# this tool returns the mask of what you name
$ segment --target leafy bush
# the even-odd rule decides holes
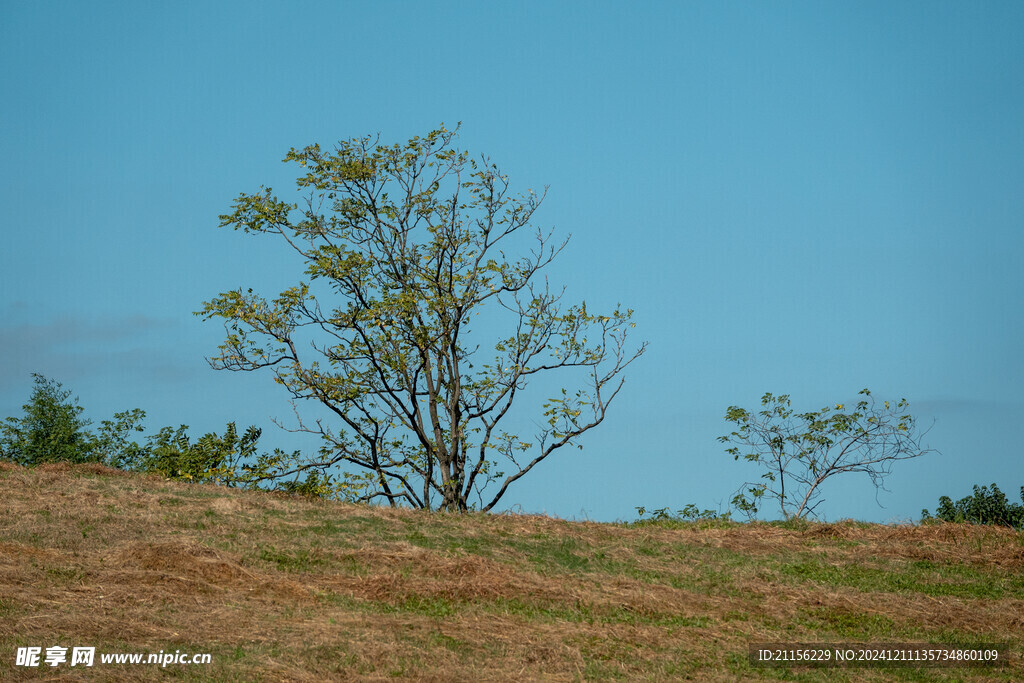
[[[206,434],[193,443],[187,433],[188,425],[181,425],[175,430],[169,426],[163,428],[154,436],[150,438],[146,453],[139,464],[139,469],[160,474],[168,478],[202,482],[216,483],[232,486],[237,485],[236,468],[254,455],[261,430],[251,425],[242,436],[238,436],[235,423],[228,423],[223,437],[212,432]]]
[[[300,452],[287,453],[277,448],[271,453],[257,453],[257,446],[262,430],[251,425],[243,435],[238,435],[235,422],[227,423],[223,437],[213,432],[203,435],[193,444],[187,433],[188,425],[181,425],[176,430],[166,426],[149,439],[149,443],[131,469],[155,473],[173,479],[251,489],[267,488],[315,498],[344,498],[345,487],[321,469],[302,461]],[[299,478],[305,472],[305,479]]]
[[[95,461],[100,457],[93,446],[92,436],[86,429],[90,422],[79,417],[84,409],[77,404],[77,398],[69,402],[71,392],[62,389],[61,383],[33,372],[35,386],[28,403],[23,406],[24,416],[20,418],[8,417],[0,428],[0,457],[27,466],[63,461],[77,463]]]
[[[649,518],[643,519],[648,512],[646,508],[641,506],[636,507],[639,518],[637,523],[644,524],[670,521],[679,522],[718,521],[731,521],[731,512],[720,513],[709,509],[701,510],[691,502],[673,514],[668,507],[651,510]]]
[[[189,426],[165,427],[141,445],[131,438],[134,432],[143,432],[144,410],[136,409],[116,413],[112,420],[104,420],[95,434],[86,429],[92,423],[79,417],[84,410],[58,382],[33,373],[36,386],[21,418],[9,417],[0,426],[0,458],[27,466],[60,461],[75,463],[99,462],[121,470],[157,473],[167,478],[248,488],[273,488],[312,497],[351,499],[347,482],[339,482],[314,463],[302,463],[299,450],[289,454],[277,448],[271,453],[257,453],[257,443],[262,430],[252,425],[240,436],[233,422],[227,424],[224,434],[207,433],[193,443],[187,432]]]
[[[941,496],[934,518],[927,509],[922,510],[922,522],[937,520],[958,523],[986,524],[1012,527],[1018,529],[1024,529],[1024,506],[1009,502],[1004,494],[994,482],[990,487],[973,485],[973,495],[965,497],[954,503],[949,496]],[[1024,485],[1020,490],[1022,503],[1024,501]]]
[[[128,438],[132,432],[143,432],[141,423],[147,414],[142,409],[133,409],[115,414],[113,420],[103,420],[97,436],[93,437],[91,445],[93,455],[97,460],[117,469],[127,470],[138,469],[150,452],[147,448]]]
[[[142,431],[140,424],[145,415],[144,411],[135,409],[115,414],[114,420],[103,420],[97,434],[86,429],[92,422],[79,417],[84,409],[77,404],[78,398],[69,401],[72,391],[62,389],[62,383],[34,373],[35,387],[28,403],[23,406],[24,414],[22,418],[8,417],[0,428],[0,458],[12,461],[25,466],[56,462],[99,462],[120,469],[131,469],[143,459],[146,449],[128,438],[132,431]]]

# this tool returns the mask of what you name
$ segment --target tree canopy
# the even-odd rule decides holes
[[[351,499],[456,511],[470,510],[474,496],[483,511],[494,507],[512,484],[561,447],[578,444],[580,436],[601,423],[624,382],[623,370],[647,348],[627,345],[633,310],[618,308],[605,316],[588,312],[586,304],[562,305],[564,290],[554,291],[537,275],[566,246],[530,224],[546,193],[512,193],[508,179],[486,156],[475,160],[454,147],[456,132],[441,128],[402,144],[387,145],[372,137],[352,138],[325,152],[319,145],[290,150],[283,161],[297,165],[300,202],[281,199],[269,187],[238,195],[231,213],[221,216],[221,226],[277,237],[305,263],[304,278],[270,300],[243,288],[225,292],[205,303],[197,315],[223,319],[227,334],[212,367],[240,371],[268,371],[294,400],[298,430],[318,435],[324,444],[317,455],[293,467],[324,472],[339,465],[345,468],[342,492]],[[576,372],[580,388],[563,388],[537,408],[538,432],[525,438],[504,428],[513,404],[538,374]],[[497,312],[503,331],[480,343],[489,331],[473,328],[482,309]],[[334,418],[303,419],[298,407],[309,400],[324,406]],[[533,247],[524,255],[513,257],[516,234],[527,234]]]

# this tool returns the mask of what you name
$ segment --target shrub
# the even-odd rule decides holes
[[[922,510],[922,522],[937,520],[958,523],[986,524],[1012,527],[1018,529],[1024,529],[1024,506],[1009,502],[1004,494],[994,482],[990,487],[973,485],[973,495],[965,497],[954,503],[949,496],[941,496],[934,518],[927,509]],[[1024,485],[1020,490],[1022,503],[1024,501]]]
[[[114,414],[114,420],[102,420],[97,436],[92,439],[91,449],[96,459],[113,468],[125,470],[139,469],[142,463],[150,454],[148,449],[129,438],[132,432],[143,432],[141,423],[147,414],[139,408]]]
[[[337,498],[340,489],[332,476],[316,468],[302,465],[299,450],[289,454],[277,448],[271,453],[257,453],[257,446],[262,430],[252,425],[239,437],[234,421],[229,422],[223,436],[212,432],[204,435],[193,444],[187,433],[188,425],[182,425],[176,430],[166,426],[152,437],[134,469],[157,473],[168,478],[250,489],[269,488],[314,498]],[[298,479],[304,470],[306,474],[305,479]]]
[[[700,510],[696,505],[689,503],[682,509],[672,513],[668,507],[650,510],[650,518],[644,519],[649,510],[642,506],[636,507],[639,518],[637,524],[644,524],[662,522],[691,522],[706,521],[711,522],[731,520],[731,512],[721,513],[710,509]]]
[[[146,413],[138,408],[115,414],[113,420],[103,420],[96,435],[86,429],[91,422],[80,417],[83,410],[59,382],[33,373],[36,385],[21,418],[9,417],[0,426],[0,458],[26,466],[52,462],[99,462],[121,470],[157,473],[167,478],[248,488],[272,488],[311,497],[351,499],[346,483],[337,481],[322,468],[300,462],[300,452],[287,453],[277,448],[271,453],[256,454],[261,430],[252,425],[240,436],[234,422],[228,423],[223,436],[211,432],[192,442],[187,432],[189,426],[165,427],[141,445],[131,438],[133,432],[142,432]]]
[[[24,416],[20,418],[8,417],[0,428],[0,457],[25,466],[64,461],[74,463],[97,461],[100,457],[94,448],[92,436],[86,429],[90,422],[79,417],[84,409],[77,404],[77,396],[73,401],[69,401],[72,392],[62,389],[61,383],[33,372],[35,386],[28,403],[23,406]]]
[[[180,425],[176,431],[169,426],[162,428],[155,436],[150,437],[146,454],[140,463],[139,469],[160,474],[168,478],[202,482],[218,483],[233,486],[237,483],[235,468],[255,454],[257,442],[262,431],[253,425],[239,438],[234,422],[227,424],[225,434],[221,436],[211,432],[192,443],[187,433],[188,425]]]

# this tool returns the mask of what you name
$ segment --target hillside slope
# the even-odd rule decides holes
[[[9,680],[315,680],[676,680],[680,679],[925,680],[1024,680],[1024,534],[1005,529],[951,525],[892,527],[862,524],[633,526],[572,522],[534,516],[448,515],[372,508],[175,482],[93,466],[49,465],[31,470],[0,463],[0,679]],[[996,669],[905,669],[877,667],[819,670],[752,667],[747,658],[748,642],[1007,643],[1012,655],[1008,667]],[[17,648],[55,646],[96,648],[95,665],[16,666]],[[100,653],[159,653],[210,653],[210,664],[103,664]]]

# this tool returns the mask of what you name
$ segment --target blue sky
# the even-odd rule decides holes
[[[394,143],[461,120],[460,147],[493,157],[518,189],[551,187],[535,223],[573,239],[547,275],[595,312],[621,303],[636,310],[636,339],[650,342],[603,425],[583,439],[584,450],[557,454],[508,491],[503,508],[604,521],[636,518],[635,507],[723,507],[750,472],[726,455],[715,437],[727,431],[727,406],[757,407],[763,392],[789,393],[800,410],[851,400],[866,386],[881,398],[907,398],[938,453],[898,465],[878,499],[866,478],[835,479],[824,491],[823,517],[888,522],[915,519],[941,495],[965,496],[973,484],[996,483],[1013,498],[1024,481],[1018,427],[1024,404],[1024,125],[1024,5],[1017,2],[640,2],[452,2],[210,3],[8,2],[0,4],[0,221],[0,416],[19,415],[37,371],[72,388],[94,422],[134,406],[148,411],[148,432],[185,422],[196,435],[236,422],[264,426],[263,447],[293,449],[315,445],[272,426],[269,417],[289,418],[287,398],[266,376],[213,371],[206,365],[224,331],[190,314],[219,292],[243,286],[271,295],[299,280],[302,268],[275,243],[216,227],[238,193],[269,184],[287,196],[295,175],[281,160],[289,148],[377,133]]]

